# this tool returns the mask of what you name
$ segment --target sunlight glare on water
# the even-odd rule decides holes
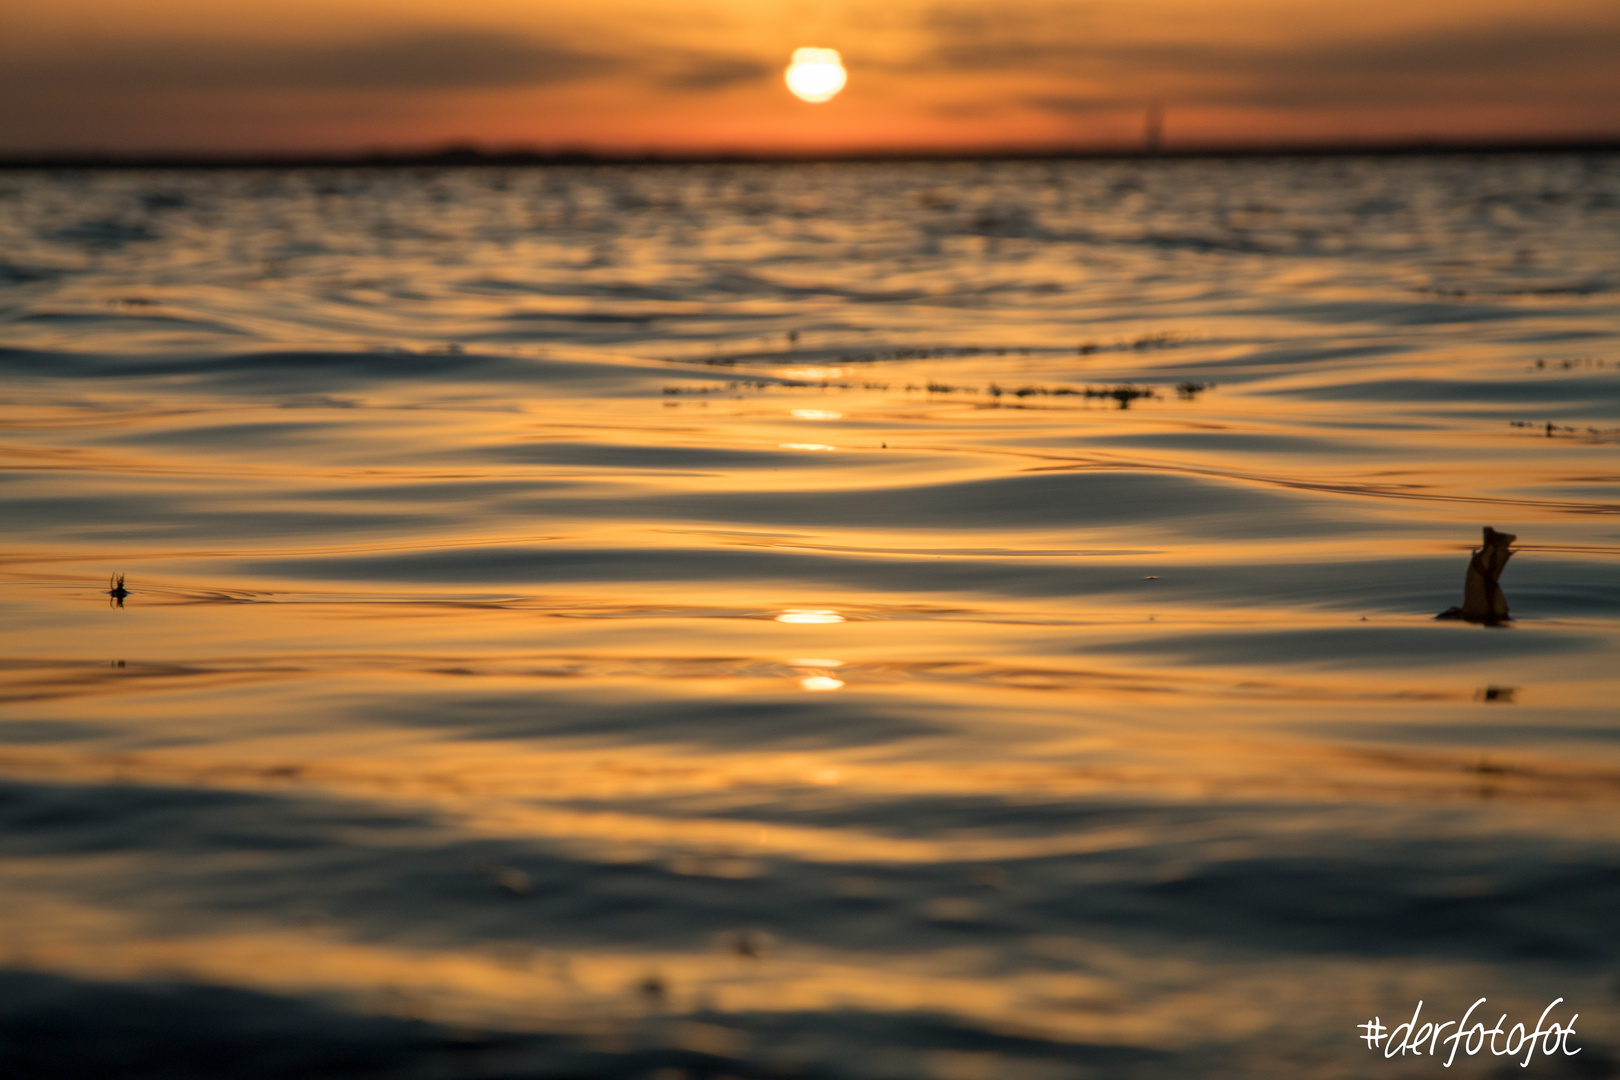
[[[16,1037],[91,1016],[105,1039],[176,1044],[206,1032],[240,1061],[273,1051],[299,1076],[386,1076],[1395,1077],[1353,1025],[1426,1005],[1454,1017],[1479,995],[1518,1018],[1560,995],[1581,1011],[1587,1062],[1613,1061],[1620,850],[1620,525],[1620,157],[1501,157],[468,169],[5,172],[0,182],[0,1023]],[[1487,524],[1520,538],[1501,582],[1515,622],[1499,629],[1433,616],[1463,602],[1464,570]]]
[[[845,621],[844,617],[834,610],[802,609],[790,609],[776,616],[776,621],[783,623],[817,625],[841,623]]]

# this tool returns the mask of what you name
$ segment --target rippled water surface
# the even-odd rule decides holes
[[[1441,1065],[1367,1050],[1355,1025],[1473,1002],[1530,1021],[1555,996],[1577,1011],[1583,1056],[1533,1065],[1540,1075],[1608,1076],[1620,1047],[1620,664],[1620,157],[489,170],[0,174],[0,1058],[14,1076],[807,1077],[940,1078],[1419,1076]],[[1433,617],[1462,600],[1464,567],[1487,524],[1520,538],[1502,582],[1516,622],[1499,629]]]

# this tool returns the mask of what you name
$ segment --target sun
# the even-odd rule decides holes
[[[847,74],[837,50],[807,47],[795,49],[791,63],[786,70],[786,82],[791,92],[801,100],[812,103],[822,103],[830,100],[845,87]]]

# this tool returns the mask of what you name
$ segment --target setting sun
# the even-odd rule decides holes
[[[836,50],[820,48],[800,48],[795,50],[792,62],[786,71],[786,82],[791,92],[801,100],[812,103],[824,103],[837,95],[847,83],[847,73]]]

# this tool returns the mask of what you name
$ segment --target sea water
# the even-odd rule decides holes
[[[0,1062],[18,1076],[477,1076],[979,1078],[1431,1076],[1440,1063],[1370,1045],[1357,1025],[1459,1017],[1470,1004],[1529,1023],[1555,997],[1582,1054],[1534,1064],[1543,1075],[1611,1067],[1620,983],[1620,156],[1519,156],[1169,161],[238,171],[0,173]],[[1501,582],[1514,622],[1494,627],[1445,620],[1485,525],[1519,537]]]

